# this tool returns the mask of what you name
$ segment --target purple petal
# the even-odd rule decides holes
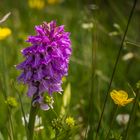
[[[37,87],[34,86],[30,84],[28,87],[28,91],[27,94],[29,97],[33,97],[33,96],[37,91]]]

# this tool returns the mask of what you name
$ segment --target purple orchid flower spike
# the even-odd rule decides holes
[[[50,97],[52,97],[53,92],[61,92],[62,90],[61,83],[62,85],[62,77],[67,75],[68,71],[68,65],[72,50],[71,47],[71,42],[69,37],[70,33],[64,31],[64,26],[57,26],[55,21],[51,21],[50,23],[44,22],[42,25],[36,26],[35,25],[36,35],[28,37],[27,42],[31,43],[31,46],[26,48],[22,50],[22,53],[25,58],[23,62],[16,66],[17,69],[22,70],[22,72],[18,79],[21,82],[28,85],[28,91],[27,95],[32,98],[32,97],[36,97],[34,103],[38,103],[42,109],[46,110],[49,108],[47,103],[43,100],[44,93],[47,92]]]

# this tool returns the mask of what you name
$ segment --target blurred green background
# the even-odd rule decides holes
[[[5,140],[10,139],[11,127],[10,121],[13,124],[14,140],[25,140],[25,129],[22,120],[21,102],[17,92],[19,92],[22,102],[25,114],[29,113],[31,99],[26,96],[26,86],[17,83],[16,79],[20,72],[13,66],[19,63],[24,59],[20,51],[22,49],[29,46],[25,41],[29,35],[35,35],[34,26],[40,24],[44,21],[50,22],[52,20],[56,20],[58,25],[65,24],[65,30],[71,32],[72,48],[73,51],[69,68],[69,74],[64,81],[63,87],[65,94],[61,95],[57,93],[54,94],[55,98],[54,109],[58,116],[51,110],[45,112],[40,110],[39,114],[42,118],[44,129],[36,133],[35,139],[48,140],[53,139],[56,134],[52,128],[52,120],[58,117],[63,111],[65,117],[72,116],[75,121],[75,128],[69,130],[69,134],[66,133],[67,137],[62,135],[62,139],[83,140],[85,136],[86,130],[93,126],[93,130],[91,131],[95,136],[97,125],[109,83],[112,73],[115,61],[128,20],[129,15],[133,5],[133,0],[119,0],[115,1],[109,0],[94,0],[96,1],[88,0],[43,0],[43,4],[37,3],[42,0],[34,0],[35,2],[31,2],[32,0],[0,0],[0,19],[9,12],[12,12],[8,19],[0,24],[0,28],[8,27],[11,31],[11,35],[1,40],[0,41],[0,140]],[[134,97],[130,84],[135,90],[135,85],[138,80],[140,80],[140,54],[140,1],[138,1],[129,28],[124,44],[119,62],[111,88],[111,89],[122,89],[128,92],[130,97]],[[110,121],[114,107],[113,101],[109,97],[104,115],[100,132],[99,140],[103,140],[109,127]],[[135,113],[135,118],[129,134],[129,140],[140,140],[140,110],[139,106]],[[123,135],[127,125],[119,125],[115,120],[110,138],[111,140],[120,140],[119,135]],[[9,95],[13,97],[18,101],[18,106],[9,112],[5,101]],[[118,114],[130,114],[132,106],[132,104],[118,110]],[[89,140],[92,140],[89,133]],[[89,125],[89,120],[91,121]],[[91,109],[89,106],[90,103]]]

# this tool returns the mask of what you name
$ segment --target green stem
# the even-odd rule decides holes
[[[38,107],[37,106],[33,106],[31,102],[31,104],[30,113],[28,127],[28,136],[27,140],[33,140],[34,132],[34,128],[36,115],[38,111]],[[34,99],[34,98],[33,97],[33,99]],[[32,101],[33,101],[33,100],[32,99]]]
[[[125,43],[128,44],[138,47],[140,47],[140,44],[135,43],[135,42],[126,41]]]
[[[105,140],[108,140],[109,135],[113,125],[116,115],[118,109],[118,105],[114,111],[112,119],[109,130],[108,131],[107,135]]]
[[[120,47],[118,53],[114,66],[112,74],[109,85],[105,99],[103,106],[102,112],[100,118],[99,117],[99,122],[97,127],[95,140],[97,140],[98,135],[101,123],[105,109],[107,101],[109,94],[110,89],[113,81],[114,77],[117,67],[119,60],[123,47],[123,46],[126,36],[130,23],[131,20],[133,15],[134,11],[137,1],[138,0],[134,0],[134,3],[128,19],[127,25],[122,39]]]
[[[50,107],[50,108],[57,118],[59,117],[59,116],[55,110]]]

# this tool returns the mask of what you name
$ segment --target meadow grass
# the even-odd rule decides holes
[[[114,1],[110,0],[106,1],[102,0],[91,1],[81,0],[55,0],[52,3],[46,0],[44,0],[45,4],[43,7],[37,8],[30,7],[28,0],[17,0],[13,1],[7,0],[0,0],[0,19],[9,12],[11,13],[0,22],[0,28],[8,27],[11,31],[11,34],[0,41],[0,117],[0,140],[26,140],[29,134],[31,129],[34,133],[34,140],[62,140],[66,139],[77,140],[107,140],[139,140],[140,136],[139,132],[140,126],[140,122],[139,87],[135,85],[139,81],[140,61],[139,53],[140,51],[139,17],[140,9],[140,1],[134,0],[120,1],[122,0]],[[30,111],[31,99],[27,97],[27,86],[17,82],[20,71],[17,71],[14,65],[18,64],[24,60],[20,51],[24,48],[28,47],[30,44],[25,41],[29,35],[35,35],[34,26],[40,24],[44,21],[50,22],[52,20],[56,20],[58,25],[65,25],[65,30],[71,33],[70,37],[72,42],[72,55],[70,59],[69,71],[68,76],[64,78],[62,87],[63,89],[62,95],[58,93],[54,93],[54,108],[47,111],[39,110],[37,112],[38,117],[30,117],[30,122],[34,120],[36,125],[29,129],[27,115]],[[114,89],[126,91],[130,97],[134,98],[133,102],[123,107],[119,107],[115,113],[116,106],[110,97],[110,91]],[[120,123],[116,121],[117,114],[129,114],[129,120],[126,124],[124,120]],[[9,97],[14,97],[12,103],[7,101]],[[15,98],[17,102],[16,106],[13,102]],[[36,112],[34,110],[32,114]]]

